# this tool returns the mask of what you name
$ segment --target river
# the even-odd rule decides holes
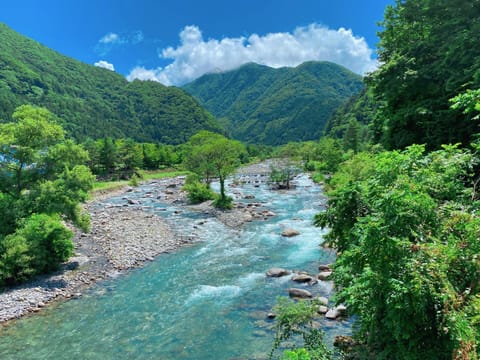
[[[287,277],[273,279],[265,277],[265,271],[272,267],[282,267],[317,274],[318,263],[328,263],[334,261],[334,253],[321,249],[322,231],[312,225],[312,219],[325,203],[320,186],[313,184],[307,176],[301,175],[296,179],[297,189],[284,192],[271,191],[264,184],[257,188],[252,184],[241,185],[243,195],[251,195],[277,215],[266,220],[255,221],[237,229],[230,228],[202,213],[177,209],[174,205],[162,204],[152,198],[150,206],[177,228],[191,229],[193,222],[200,242],[171,254],[164,254],[142,268],[131,271],[124,275],[97,284],[79,298],[50,307],[40,314],[22,319],[1,330],[0,343],[0,359],[7,359],[189,359],[264,359],[271,348],[273,339],[272,321],[265,318],[279,296],[286,296],[288,287],[306,287],[316,295],[330,297],[332,290],[331,282],[321,282],[313,286],[295,284]],[[349,334],[350,323],[321,320],[329,343],[335,334]],[[279,235],[286,227],[301,231],[299,236],[286,238]],[[137,196],[150,190],[148,186],[143,186]]]

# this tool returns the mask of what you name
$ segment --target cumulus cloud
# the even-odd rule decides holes
[[[94,63],[94,66],[104,68],[111,71],[115,71],[114,66],[114,65],[106,61],[102,60],[98,61],[99,62]]]
[[[119,46],[130,45],[135,45],[140,43],[144,40],[144,36],[142,31],[138,30],[130,32],[119,34],[111,32],[106,34],[98,40],[95,50],[99,55],[104,56],[108,54],[112,49]]]
[[[135,67],[127,77],[131,81],[136,78],[158,81],[166,85],[181,85],[193,80],[206,73],[214,71],[225,71],[233,69],[249,62],[254,62],[276,68],[285,66],[292,67],[311,60],[335,62],[357,73],[362,74],[374,70],[378,63],[372,58],[373,50],[369,48],[364,38],[355,36],[351,30],[343,28],[333,30],[317,24],[312,24],[306,27],[298,27],[291,33],[270,33],[262,36],[257,34],[246,37],[215,39],[204,40],[200,29],[196,26],[186,26],[180,33],[180,43],[176,48],[168,47],[159,51],[159,56],[164,59],[172,59],[171,63],[163,68],[149,69],[142,67]]]

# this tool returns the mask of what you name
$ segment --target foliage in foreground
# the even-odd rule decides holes
[[[88,154],[82,147],[69,140],[64,140],[64,129],[55,122],[54,116],[46,109],[25,105],[18,108],[13,115],[15,122],[0,125],[0,286],[24,281],[32,276],[57,269],[60,263],[68,259],[73,250],[72,232],[65,227],[63,220],[69,220],[86,231],[89,226],[89,217],[81,211],[79,204],[87,199],[89,191],[92,187],[94,178],[84,163],[88,160]]]
[[[281,359],[318,360],[331,360],[333,357],[331,352],[326,346],[323,341],[323,331],[315,326],[313,320],[316,313],[316,308],[313,302],[301,300],[297,302],[281,296],[277,301],[274,311],[277,315],[275,319],[275,326],[276,332],[273,346],[269,358],[272,359],[275,353],[281,348],[282,344],[292,338],[298,339],[302,344],[300,348],[296,348],[284,351]]]
[[[403,151],[382,152],[378,154],[360,154],[343,164],[330,182],[329,205],[326,211],[316,216],[316,224],[331,229],[326,239],[341,253],[335,265],[334,280],[338,290],[337,301],[346,303],[352,313],[359,315],[356,324],[356,338],[364,345],[363,358],[388,359],[477,359],[480,339],[480,258],[480,218],[479,213],[480,205],[478,189],[479,144],[471,150],[449,145],[438,151],[425,153],[425,146],[415,145]]]

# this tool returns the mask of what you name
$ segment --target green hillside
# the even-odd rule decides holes
[[[275,69],[253,63],[247,64],[235,70],[221,73],[206,74],[183,88],[198,99],[203,106],[220,120],[234,138],[251,143],[260,143],[274,145],[295,141],[318,139],[321,135],[326,122],[333,112],[349,98],[359,92],[363,86],[361,77],[338,65],[327,62],[307,62],[294,68],[283,68]]]
[[[17,106],[28,103],[45,107],[60,117],[67,132],[78,139],[89,137],[97,138],[109,136],[117,138],[122,137],[131,137],[138,141],[157,141],[174,144],[185,142],[192,134],[200,130],[223,131],[221,127],[208,112],[201,107],[196,100],[179,88],[167,87],[155,82],[134,81],[130,83],[121,75],[111,71],[85,64],[62,55],[38,43],[19,34],[0,22],[0,121],[11,121],[11,115]]]

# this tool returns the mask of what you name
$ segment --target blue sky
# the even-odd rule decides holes
[[[5,0],[1,5],[0,20],[15,30],[61,53],[87,63],[115,70],[130,79],[135,78],[157,80],[168,85],[180,85],[196,78],[206,72],[228,70],[252,61],[275,67],[297,65],[306,60],[325,60],[337,62],[358,73],[365,73],[375,67],[375,46],[378,41],[375,33],[379,30],[377,22],[382,20],[385,7],[395,0],[238,0],[232,1],[210,0],[206,1],[184,0],[167,1],[155,0]]]

